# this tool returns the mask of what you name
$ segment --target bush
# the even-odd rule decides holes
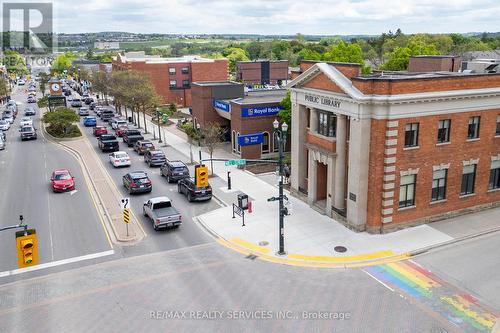
[[[48,105],[48,96],[45,96],[41,98],[37,103],[38,107],[40,108],[47,107]]]
[[[74,111],[68,108],[61,107],[51,112],[45,113],[42,119],[44,123],[48,123],[49,125],[47,128],[48,133],[55,137],[60,138],[67,138],[78,137],[82,135],[80,131],[77,126],[72,123],[78,122],[80,118],[76,115]]]

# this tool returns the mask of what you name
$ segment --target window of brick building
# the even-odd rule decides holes
[[[406,124],[405,131],[405,147],[414,147],[418,146],[418,137],[419,123],[409,123],[411,124]]]
[[[175,75],[176,73],[176,68],[169,68],[169,74],[171,75]]]
[[[269,133],[267,132],[263,132],[263,138],[262,149],[262,153],[269,153],[270,151],[270,140]]]
[[[476,164],[472,164],[463,167],[461,190],[460,194],[465,195],[474,193],[475,180],[476,174]]]
[[[183,67],[181,70],[182,74],[189,74],[189,67]]]
[[[337,121],[335,114],[328,112],[318,112],[318,133],[325,136],[331,137],[335,137],[336,135],[336,119]]]
[[[170,87],[176,87],[177,85],[177,81],[175,80],[170,80]]]
[[[190,85],[189,80],[184,80],[182,81],[183,87],[189,87]]]
[[[416,175],[409,175],[405,176],[402,176],[400,180],[399,204],[399,207],[409,207],[415,205],[415,199],[416,179]]]
[[[435,201],[444,200],[446,197],[446,187],[447,175],[447,171],[448,170],[445,169],[441,170],[437,170],[433,172],[432,193],[431,201]]]
[[[497,116],[496,131],[496,135],[500,136],[500,115]]]
[[[474,139],[479,138],[480,121],[480,117],[479,116],[469,117],[468,132],[468,139]]]
[[[437,142],[440,143],[445,143],[450,141],[450,130],[451,122],[450,118],[445,120],[440,120],[438,123],[438,135]]]
[[[500,189],[500,160],[495,160],[497,161],[492,161],[491,166],[490,176],[489,183],[489,188],[490,190],[495,189]]]

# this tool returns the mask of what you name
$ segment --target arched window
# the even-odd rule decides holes
[[[238,139],[240,135],[239,131],[238,133],[237,131],[236,142],[236,151],[239,155],[241,151],[240,146],[238,143]]]
[[[237,140],[236,131],[233,130],[232,133],[232,151],[235,152],[237,151]]]
[[[269,153],[270,151],[270,137],[268,132],[263,132],[262,152],[263,153]]]

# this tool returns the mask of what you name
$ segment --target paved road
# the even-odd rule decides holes
[[[212,238],[193,221],[193,217],[221,207],[215,200],[189,203],[184,196],[178,193],[176,184],[168,184],[164,178],[160,176],[160,171],[158,167],[150,168],[144,163],[144,158],[125,145],[119,137],[120,150],[127,151],[131,158],[132,166],[123,168],[114,168],[109,162],[108,153],[101,152],[97,146],[97,140],[92,134],[92,128],[84,128],[84,132],[87,136],[107,171],[124,197],[130,197],[132,210],[140,221],[147,235],[140,243],[130,246],[121,246],[122,255],[128,256],[173,249],[213,242]],[[183,223],[179,229],[154,231],[150,222],[142,214],[142,205],[149,197],[168,196],[182,215]],[[141,170],[146,171],[154,184],[152,193],[145,194],[129,195],[122,183],[122,176],[128,172]],[[176,150],[169,146],[166,150],[167,159],[178,159],[182,157]],[[98,119],[98,125],[109,125]],[[115,132],[108,126],[108,132],[113,133]]]
[[[19,120],[23,115],[25,104],[21,104],[19,108],[18,116],[7,135],[7,149],[0,152],[0,222],[1,226],[17,224],[21,213],[24,217],[24,221],[31,227],[36,228],[38,237],[40,264],[109,250],[112,249],[88,191],[80,166],[70,154],[44,139],[42,131],[38,129],[38,140],[21,142],[18,131],[19,125]],[[0,272],[17,268],[14,231],[0,232]],[[77,192],[73,194],[67,193],[52,193],[49,182],[51,171],[57,168],[67,168],[74,174]],[[26,94],[20,92],[13,95],[14,99],[21,102],[26,102]],[[37,111],[36,124],[41,114]],[[40,128],[39,123],[36,127]]]

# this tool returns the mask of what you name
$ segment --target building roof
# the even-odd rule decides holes
[[[205,82],[192,82],[192,85],[203,86],[228,86],[241,85],[243,84],[238,82],[232,81],[207,81]]]
[[[139,51],[135,52],[126,52],[115,57],[113,57],[114,61],[119,59],[122,62],[142,62],[154,64],[171,63],[201,62],[214,62],[214,59],[204,58],[200,56],[196,55],[188,55],[181,57],[162,58],[158,55],[146,55],[144,51]]]
[[[287,93],[287,89],[276,89],[272,90],[250,91],[245,93],[245,97],[231,100],[233,103],[241,105],[255,104],[268,103],[274,103],[281,102],[285,97]]]
[[[454,55],[418,55],[416,56],[412,56],[409,58],[430,58],[434,59],[451,58],[460,58],[460,56]]]
[[[267,62],[275,63],[280,62],[290,62],[287,60],[279,60],[261,59],[254,59],[256,60],[244,61],[237,61],[237,64],[242,63],[250,63]]]

